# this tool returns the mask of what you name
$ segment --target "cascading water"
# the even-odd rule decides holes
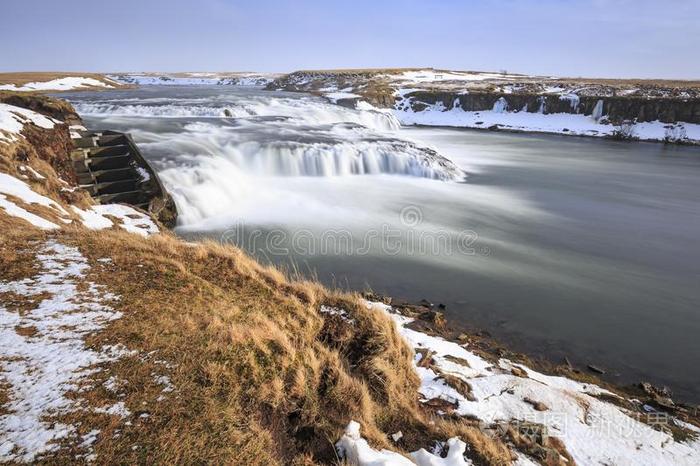
[[[401,125],[391,113],[376,111],[357,111],[330,104],[314,98],[288,98],[270,97],[266,99],[256,98],[235,100],[231,99],[170,99],[165,102],[163,98],[141,99],[139,103],[132,103],[133,98],[121,101],[115,99],[93,102],[75,102],[76,111],[81,115],[174,118],[201,117],[228,118],[274,117],[291,119],[298,124],[320,125],[329,123],[352,122],[379,131],[388,131],[397,130]]]
[[[82,99],[74,104],[80,115],[98,119],[110,127],[125,125],[158,169],[161,177],[176,201],[182,225],[197,223],[232,212],[251,198],[260,196],[260,186],[266,186],[267,192],[277,191],[283,183],[282,179],[300,177],[331,178],[352,175],[396,175],[446,181],[464,180],[465,173],[451,161],[431,149],[400,137],[399,123],[391,113],[374,110],[354,110],[330,104],[317,97],[239,91],[235,95],[219,93],[189,95],[181,89],[183,95],[145,96],[136,102],[133,97]],[[280,198],[287,195],[278,191]]]
[[[591,116],[594,120],[598,121],[602,118],[603,114],[604,102],[602,99],[599,99],[596,104],[592,112]]]

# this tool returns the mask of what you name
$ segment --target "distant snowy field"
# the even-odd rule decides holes
[[[166,85],[177,86],[210,85],[264,86],[274,80],[277,75],[256,73],[192,73],[170,74],[138,73],[128,74],[110,75],[109,78],[124,84],[147,85]]]
[[[67,77],[44,81],[30,82],[20,86],[13,84],[8,84],[0,85],[0,90],[4,90],[24,92],[31,91],[64,91],[91,88],[113,88],[114,86],[93,78],[81,77]]]

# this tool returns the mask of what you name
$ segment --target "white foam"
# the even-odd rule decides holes
[[[155,119],[152,131],[150,122],[136,125],[132,133],[144,151],[156,161],[160,176],[177,203],[180,225],[208,224],[219,225],[245,214],[259,219],[270,201],[270,211],[284,215],[301,210],[295,205],[303,205],[304,212],[319,207],[316,195],[302,199],[304,192],[289,179],[304,177],[343,179],[359,175],[377,177],[391,174],[396,178],[419,178],[450,181],[464,179],[465,174],[459,167],[430,148],[403,138],[398,120],[391,113],[368,107],[358,110],[330,104],[325,99],[311,96],[289,97],[278,94],[222,93],[208,97],[184,93],[174,98],[149,97],[141,103],[113,98],[75,102],[78,112],[97,116],[104,123],[131,121],[133,115]],[[314,180],[313,185],[331,185]],[[350,216],[356,219],[357,211]]]
[[[127,74],[110,76],[111,79],[121,83],[157,86],[187,86],[220,85],[251,86],[265,86],[273,80],[275,75],[270,75],[255,73],[238,73],[233,75],[204,72],[186,73],[182,76],[177,76],[165,74],[161,75]]]
[[[399,121],[388,112],[374,111],[359,111],[334,105],[316,98],[283,98],[279,97],[251,98],[240,97],[234,101],[215,102],[210,100],[196,101],[189,99],[169,99],[165,101],[155,99],[144,104],[134,104],[118,101],[76,102],[74,105],[79,114],[99,116],[135,116],[142,117],[175,118],[209,117],[218,118],[230,117],[235,118],[280,117],[293,119],[297,124],[321,125],[339,123],[355,123],[379,131],[394,131],[400,127]]]

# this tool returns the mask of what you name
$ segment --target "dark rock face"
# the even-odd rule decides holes
[[[607,116],[611,122],[616,123],[626,120],[636,120],[640,122],[659,121],[666,123],[681,121],[691,123],[700,123],[700,98],[681,99],[663,98],[649,98],[633,96],[625,97],[618,96],[610,97],[583,96],[574,101],[554,95],[483,93],[472,93],[464,94],[448,92],[416,91],[405,96],[412,97],[412,107],[414,111],[421,111],[429,105],[441,103],[447,109],[458,107],[466,111],[480,111],[491,110],[500,98],[506,101],[508,111],[519,111],[551,113],[564,113],[592,115],[599,101],[603,102],[602,114]],[[385,106],[386,102],[375,101],[374,105]]]

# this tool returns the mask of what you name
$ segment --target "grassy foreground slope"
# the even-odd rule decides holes
[[[261,267],[238,250],[213,244],[190,246],[166,234],[145,239],[122,231],[95,232],[79,228],[49,234],[27,229],[1,216],[0,262],[4,263],[2,280],[29,278],[35,271],[32,264],[37,248],[49,239],[78,248],[91,265],[89,278],[120,297],[116,306],[123,316],[87,340],[88,346],[124,345],[131,353],[82,382],[88,388],[75,396],[94,408],[122,401],[132,415],[125,418],[81,410],[62,415],[59,421],[79,426],[81,436],[95,429],[101,430],[92,452],[104,463],[160,462],[165,463],[290,464],[332,463],[335,457],[333,445],[350,419],[362,422],[364,435],[377,446],[389,447],[385,432],[403,431],[411,451],[457,434],[472,442],[488,463],[499,464],[509,460],[507,449],[484,437],[472,427],[443,421],[431,426],[430,417],[419,410],[417,400],[418,382],[411,365],[412,353],[399,338],[391,321],[373,313],[351,296],[336,295],[312,283],[288,282],[279,272]],[[322,303],[341,306],[353,316],[354,324],[318,312]],[[33,304],[21,296],[2,296],[11,311],[18,312]],[[50,459],[68,461],[81,451],[70,441]],[[115,378],[123,389],[116,392],[105,390],[105,381]],[[173,389],[163,394],[165,376]]]
[[[166,232],[149,237],[121,230],[117,217],[112,228],[97,230],[86,228],[72,206],[88,209],[93,201],[77,188],[67,165],[68,123],[75,116],[69,106],[47,98],[6,96],[12,103],[40,110],[54,120],[53,129],[27,122],[19,135],[4,133],[0,145],[0,175],[14,177],[55,204],[41,205],[5,192],[2,202],[28,212],[12,215],[0,207],[0,328],[4,341],[0,362],[0,431],[0,456],[10,462],[32,461],[41,464],[63,464],[95,461],[100,464],[338,464],[334,445],[351,419],[361,422],[363,436],[375,447],[408,452],[457,435],[468,443],[470,457],[483,464],[508,464],[515,457],[503,442],[488,437],[465,419],[440,419],[418,403],[419,382],[412,365],[414,353],[401,338],[390,318],[369,310],[357,296],[329,291],[316,283],[290,280],[274,268],[261,266],[238,249],[213,243],[189,244]],[[51,352],[94,356],[90,367],[79,367],[65,358],[54,365]],[[48,220],[59,227],[40,228],[27,221],[28,213]],[[388,434],[401,430],[401,444],[391,444]],[[345,310],[346,314],[322,312],[322,305]],[[56,318],[60,310],[75,318],[64,323]],[[94,314],[105,314],[97,326]],[[21,412],[19,427],[11,422]],[[46,404],[45,393],[55,394]]]

